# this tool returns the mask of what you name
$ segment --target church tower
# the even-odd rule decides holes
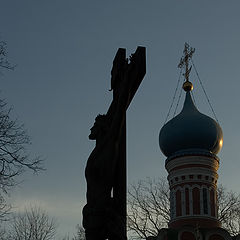
[[[199,112],[193,102],[190,94],[190,90],[185,88],[186,94],[184,105],[181,113],[168,122],[161,130],[159,140],[161,150],[167,157],[165,166],[168,172],[168,178],[170,189],[171,219],[169,226],[178,228],[184,225],[198,225],[202,227],[219,227],[220,225],[217,219],[217,206],[216,193],[218,176],[217,172],[219,165],[219,160],[216,154],[218,153],[222,146],[222,131],[218,123],[209,117]]]
[[[219,160],[216,154],[218,153],[222,146],[222,131],[218,123],[209,117],[199,112],[193,102],[189,90],[185,88],[186,96],[183,108],[180,114],[167,123],[161,130],[159,139],[161,150],[167,157],[165,166],[168,172],[168,178],[170,189],[171,219],[169,226],[178,228],[184,225],[194,225],[198,224],[201,227],[219,227],[220,225],[217,219],[217,199],[216,195],[218,175],[217,172],[219,165]]]
[[[188,44],[185,44],[184,55],[178,67],[184,68],[185,72],[185,80],[183,87],[185,94],[185,99],[183,107],[180,113],[164,125],[160,131],[159,138],[160,149],[167,158],[165,164],[166,169],[168,173],[168,179],[170,191],[170,218],[168,232],[165,228],[165,234],[161,233],[158,239],[170,239],[167,234],[171,229],[177,234],[175,239],[182,240],[198,240],[202,239],[211,240],[217,240],[232,239],[226,230],[222,229],[217,214],[218,210],[217,199],[217,188],[219,161],[217,154],[221,150],[223,142],[223,134],[220,126],[216,121],[200,112],[195,105],[191,96],[191,92],[193,89],[193,85],[189,80],[189,75],[191,68],[189,68],[189,62],[195,49],[190,48]]]

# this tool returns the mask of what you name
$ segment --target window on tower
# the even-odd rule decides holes
[[[208,214],[208,200],[207,189],[205,188],[203,188],[203,208],[204,214]]]
[[[182,206],[181,191],[179,190],[177,190],[176,195],[176,215],[177,217],[182,215]]]
[[[199,188],[195,187],[195,189],[194,187],[192,191],[193,201],[193,214],[200,214],[200,193]]]

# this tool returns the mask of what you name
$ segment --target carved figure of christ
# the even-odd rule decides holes
[[[87,204],[84,208],[83,213],[83,225],[86,231],[86,240],[101,239],[126,239],[126,111],[134,96],[144,76],[146,71],[145,48],[139,46],[134,54],[133,54],[129,64],[126,58],[126,53],[125,49],[119,49],[113,63],[111,85],[113,92],[113,100],[106,115],[101,115],[97,117],[89,138],[96,140],[96,146],[90,155],[87,164],[85,172],[87,183]]]

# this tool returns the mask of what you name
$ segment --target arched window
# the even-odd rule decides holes
[[[215,207],[216,207],[215,204],[215,194],[214,189],[211,189],[210,194],[210,204],[211,212],[211,216],[216,216]]]
[[[181,216],[182,215],[182,211],[181,196],[181,191],[179,190],[177,190],[176,195],[176,216]]]
[[[193,233],[191,232],[184,232],[181,234],[181,238],[179,239],[184,240],[195,240],[195,237]]]
[[[208,214],[208,198],[207,189],[205,188],[203,188],[203,210],[204,214]]]
[[[174,194],[171,190],[170,195],[170,210],[171,218],[173,218],[175,214],[175,209],[174,198]]]
[[[200,192],[198,188],[196,186],[195,189],[194,187],[192,191],[193,201],[193,214],[200,214]]]
[[[186,209],[186,215],[189,215],[189,190],[187,187],[185,190],[185,195]]]

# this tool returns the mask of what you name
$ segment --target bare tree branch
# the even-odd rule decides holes
[[[167,224],[170,219],[169,190],[167,185],[166,180],[160,179],[157,180],[149,178],[145,180],[138,181],[137,184],[132,184],[128,192],[128,229],[132,234],[132,238],[146,239],[148,235],[149,236],[157,236],[159,230],[164,227],[167,227]]]
[[[86,240],[85,233],[85,232],[84,228],[79,225],[76,226],[77,230],[77,233],[73,238],[72,240]]]
[[[0,192],[4,192],[7,193],[10,188],[18,183],[17,176],[21,175],[25,170],[29,169],[33,171],[33,172],[37,172],[44,169],[42,165],[43,161],[40,157],[31,157],[28,152],[27,149],[31,142],[29,137],[23,125],[18,123],[16,119],[12,120],[11,115],[12,108],[7,108],[7,105],[4,100],[0,99]]]
[[[28,148],[31,143],[30,139],[25,129],[23,124],[20,124],[18,120],[12,117],[12,108],[7,106],[6,102],[2,99],[0,99],[0,222],[7,219],[5,218],[9,213],[11,208],[6,202],[4,198],[11,188],[20,182],[18,177],[27,170],[31,170],[36,173],[44,169],[42,165],[43,161],[40,157],[32,157],[28,152]],[[7,45],[4,41],[0,41],[0,69],[9,69],[13,70],[15,66],[14,66],[8,61],[7,54]]]
[[[56,232],[56,223],[55,219],[49,217],[46,212],[38,207],[30,207],[30,209],[26,209],[23,213],[20,213],[14,216],[13,220],[12,225],[9,232],[9,237],[10,239],[19,240],[53,240]]]
[[[240,195],[232,191],[228,191],[221,185],[219,185],[218,188],[218,218],[222,224],[222,227],[228,230],[231,235],[236,235],[240,233]]]
[[[0,41],[0,67],[3,68],[7,69],[12,70],[16,67],[15,66],[11,64],[8,60],[7,55],[8,54],[7,51],[7,46],[6,42],[2,41]]]
[[[6,221],[10,219],[8,217],[10,214],[11,206],[9,203],[8,205],[4,197],[0,195],[0,222]]]

